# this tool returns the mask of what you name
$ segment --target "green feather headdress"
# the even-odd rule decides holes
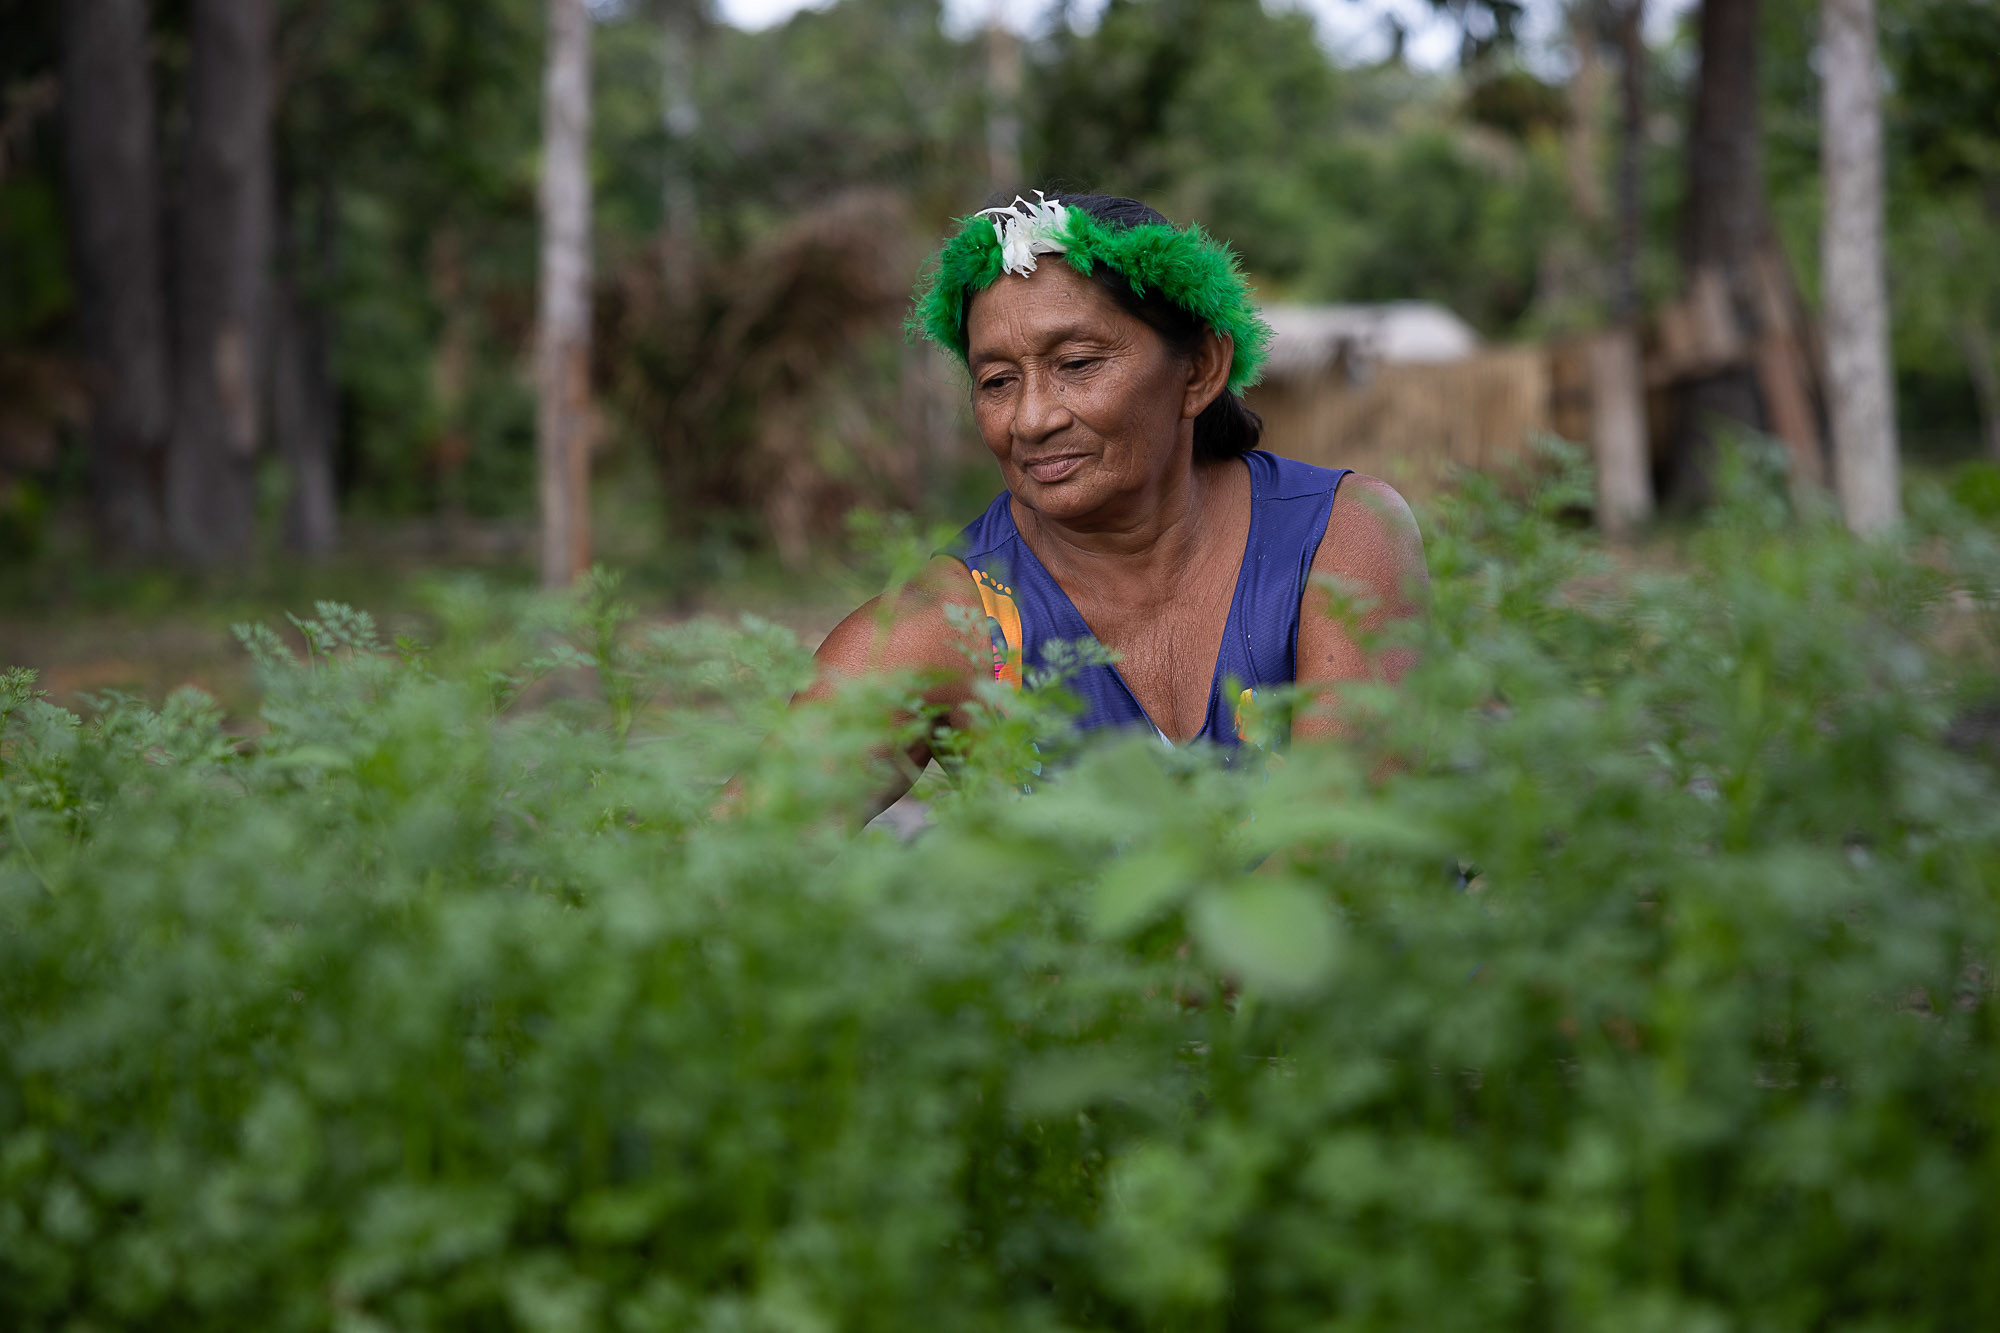
[[[1088,276],[1101,264],[1119,273],[1139,296],[1158,293],[1235,342],[1227,388],[1233,393],[1257,382],[1272,332],[1259,315],[1233,252],[1195,224],[1183,229],[1156,223],[1110,228],[1080,208],[1070,208],[1039,193],[1036,204],[1017,198],[1011,207],[985,210],[961,220],[961,230],[944,244],[931,271],[919,285],[908,327],[949,351],[963,364],[967,356],[966,308],[970,298],[1006,273],[1031,274],[1038,255],[1060,253],[1078,273]]]

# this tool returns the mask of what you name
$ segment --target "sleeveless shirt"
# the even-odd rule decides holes
[[[1243,456],[1251,481],[1251,513],[1245,548],[1212,678],[1207,718],[1196,738],[1233,748],[1242,742],[1241,710],[1258,687],[1295,682],[1300,605],[1337,489],[1349,469],[1328,470],[1257,450]],[[995,679],[1020,687],[1022,666],[1049,666],[1048,647],[1091,640],[1094,636],[1072,602],[1025,541],[1012,518],[1009,493],[1003,491],[946,551],[971,569],[987,619]],[[1085,706],[1074,727],[1080,731],[1137,726],[1158,731],[1114,665],[1099,664],[1075,669],[1064,685]]]

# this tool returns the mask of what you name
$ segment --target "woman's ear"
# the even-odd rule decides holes
[[[1200,415],[1225,389],[1233,360],[1234,344],[1232,338],[1211,329],[1206,332],[1200,346],[1190,360],[1183,410],[1184,419],[1192,420]]]

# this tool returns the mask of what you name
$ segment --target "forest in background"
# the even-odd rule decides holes
[[[1140,196],[1229,240],[1273,300],[1439,300],[1496,341],[1580,331],[1678,292],[1701,241],[1689,204],[1720,144],[1749,144],[1758,187],[1722,202],[1777,235],[1810,301],[1817,281],[1821,162],[1814,54],[1817,2],[1709,0],[1740,68],[1720,126],[1690,127],[1702,72],[1699,10],[1664,45],[1639,51],[1639,118],[1620,121],[1621,20],[1637,7],[1576,0],[1550,40],[1512,41],[1516,5],[1452,4],[1468,35],[1455,70],[1357,62],[1321,44],[1308,14],[1245,0],[1115,0],[1087,28],[1053,6],[1025,40],[948,30],[933,0],[847,0],[760,33],[729,28],[697,3],[622,0],[593,6],[591,114],[593,470],[629,552],[671,547],[692,579],[773,544],[795,569],[859,507],[951,508],[976,457],[950,368],[903,343],[899,326],[910,285],[946,220],[1020,185],[1084,186]],[[425,527],[444,551],[526,520],[536,498],[533,339],[546,6],[536,0],[35,3],[3,0],[0,32],[0,560],[234,562],[250,550],[334,551],[342,522]],[[1985,243],[2000,202],[2000,5],[1888,0],[1880,6],[1894,363],[1903,445],[1915,457],[1962,459],[2000,444],[2000,260]],[[96,141],[151,152],[151,196],[97,201],[128,233],[92,242],[78,220],[111,185],[78,168],[76,122],[97,119]],[[236,304],[255,304],[241,394],[220,393],[187,348]],[[106,378],[88,353],[108,310],[123,331],[151,328],[150,376]],[[125,88],[86,62],[121,13],[143,79]],[[92,243],[128,268],[94,297],[82,257]],[[107,471],[97,436],[126,430],[140,463]],[[223,245],[262,191],[269,223],[248,247]],[[231,266],[268,264],[267,297]],[[101,90],[65,101],[66,78]],[[249,130],[261,88],[272,114]]]

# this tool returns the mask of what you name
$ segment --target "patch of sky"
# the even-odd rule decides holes
[[[1280,0],[1314,15],[1323,45],[1341,64],[1367,65],[1388,57],[1400,27],[1405,60],[1421,69],[1445,69],[1457,64],[1462,37],[1458,23],[1428,0]],[[946,29],[961,38],[998,20],[1015,31],[1031,37],[1062,21],[1083,32],[1093,29],[1108,0],[944,0]],[[1539,73],[1559,78],[1567,63],[1562,51],[1566,6],[1562,0],[1526,0],[1518,33],[1524,60]],[[834,0],[718,0],[716,12],[723,21],[745,30],[757,30],[783,22],[804,9],[823,9]],[[1650,43],[1664,43],[1700,0],[1650,0],[1645,24]],[[626,12],[634,0],[592,0],[593,11],[604,17]]]

